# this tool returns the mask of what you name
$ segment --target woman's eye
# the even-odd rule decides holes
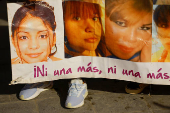
[[[20,39],[23,40],[28,39],[28,37],[26,36],[21,36]]]
[[[73,19],[77,21],[78,21],[82,18],[78,17],[74,17]]]
[[[48,36],[46,35],[40,35],[39,39],[40,38],[46,38]]]
[[[140,27],[139,30],[150,30],[152,28],[150,27]]]
[[[122,27],[126,27],[126,23],[124,22],[118,21],[114,22],[118,25]]]
[[[94,17],[93,19],[94,21],[98,21],[98,17]]]

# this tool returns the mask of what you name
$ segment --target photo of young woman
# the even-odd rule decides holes
[[[101,46],[103,35],[103,29],[101,19],[102,14],[100,5],[96,3],[85,2],[77,1],[66,1],[64,2],[63,3],[64,20],[65,30],[65,58],[68,58],[76,56],[104,56],[102,51],[101,50]]]
[[[106,14],[105,31],[106,29],[105,38],[106,46],[108,50],[108,52],[106,56],[113,58],[121,59],[126,60],[138,62],[150,62],[151,56],[151,40],[152,36],[151,32],[152,24],[152,1],[150,0],[145,1],[133,0],[107,0],[106,3]]]
[[[57,25],[55,19],[54,10],[55,9],[46,2],[38,1],[28,3],[26,3],[17,10],[14,15],[12,21],[11,30],[12,34],[11,37],[12,43],[15,48],[18,57],[12,58],[12,64],[27,64],[39,62],[43,62],[56,61],[61,60],[60,58],[54,57],[54,55],[57,51],[56,40],[56,35],[55,30]]]
[[[160,5],[156,6],[155,4],[155,8],[156,7],[154,11],[153,18],[155,24],[154,24],[155,26],[153,27],[156,27],[155,30],[156,33],[155,34],[157,38],[158,39],[160,39],[156,42],[158,42],[157,46],[161,41],[161,45],[155,49],[157,50],[153,52],[152,58],[152,62],[170,62],[170,39],[169,41],[170,37],[170,26],[169,28],[170,23],[169,18],[170,20],[170,6],[168,5]],[[157,45],[153,45],[153,49],[155,46]]]
[[[152,8],[153,4],[152,0],[106,0],[106,6],[105,27],[105,41],[107,50],[106,55],[108,58],[112,58],[131,61],[138,62],[150,62],[151,60],[151,53],[152,25]],[[144,84],[132,83],[131,81],[131,83],[127,85],[125,89],[127,93],[132,93],[134,94],[139,93],[145,88],[143,87],[148,86]]]

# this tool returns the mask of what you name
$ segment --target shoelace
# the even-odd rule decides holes
[[[69,91],[69,95],[73,96],[77,96],[80,92],[82,90],[82,86],[84,85],[80,84],[74,84],[74,83],[70,85]]]

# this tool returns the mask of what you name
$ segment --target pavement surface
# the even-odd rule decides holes
[[[125,87],[128,82],[126,81],[115,80],[101,79],[85,79],[87,83],[88,87],[89,95],[86,97],[84,106],[76,109],[68,109],[64,107],[65,102],[67,94],[69,80],[63,79],[65,80],[60,80],[54,81],[54,87],[47,91],[43,92],[36,98],[32,100],[28,101],[23,101],[18,99],[18,95],[21,89],[24,85],[20,84],[16,85],[8,85],[11,80],[11,70],[10,53],[9,38],[7,22],[6,0],[0,0],[0,30],[1,34],[0,43],[0,87],[0,113],[170,113],[170,86],[160,85],[151,85],[144,89],[144,90],[141,94],[133,95],[127,94],[125,91]]]
[[[1,88],[0,95],[0,113],[170,113],[170,87],[168,86],[155,85],[151,85],[144,90],[141,94],[132,95],[128,94],[126,94],[124,89],[125,85],[129,82],[116,80],[100,79],[85,79],[88,85],[88,87],[89,95],[86,97],[84,106],[81,107],[76,109],[68,109],[64,106],[67,94],[68,88],[68,84],[70,80],[58,80],[54,82],[54,87],[51,89],[47,91],[43,92],[36,98],[32,100],[27,101],[23,101],[19,99],[18,98],[18,94],[24,85],[19,85],[9,86],[5,83],[1,84],[0,87]]]

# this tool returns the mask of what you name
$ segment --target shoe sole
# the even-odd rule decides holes
[[[137,94],[141,93],[144,89],[145,87],[149,86],[149,84],[145,84],[143,87],[136,90],[129,89],[128,90],[127,85],[125,89],[126,93],[131,94]]]
[[[44,88],[40,88],[42,89],[38,88],[35,94],[30,97],[25,99],[25,98],[21,96],[20,99],[23,100],[30,100],[36,98],[41,92],[51,89],[53,86],[53,82],[51,82],[49,86],[48,86],[43,89]]]
[[[75,106],[65,106],[68,108],[76,108],[80,107],[84,105],[84,100],[81,102],[81,103]],[[88,93],[88,92],[87,90],[84,96],[84,99],[87,97]]]

